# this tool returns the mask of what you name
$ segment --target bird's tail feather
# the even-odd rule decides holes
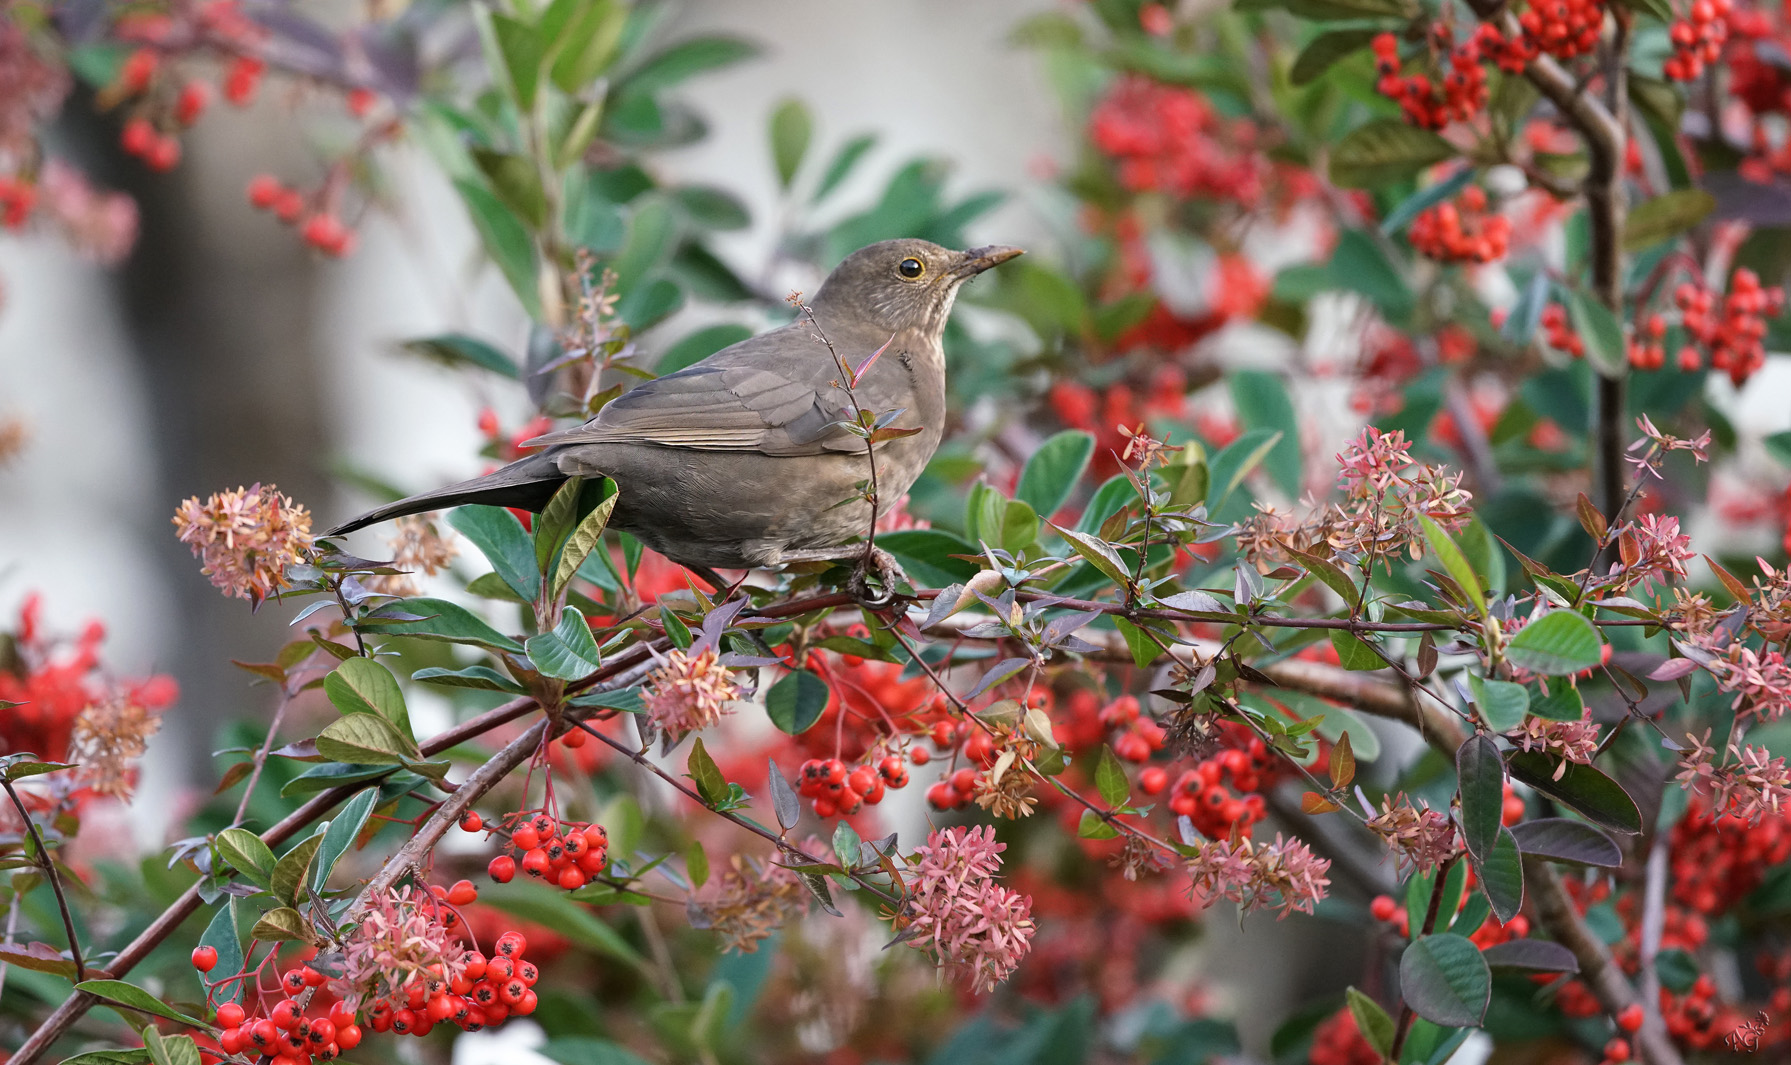
[[[365,513],[326,532],[325,536],[343,535],[387,519],[469,504],[480,504],[510,507],[539,511],[567,478],[545,452],[528,456],[484,476],[452,484],[436,490],[412,496]]]

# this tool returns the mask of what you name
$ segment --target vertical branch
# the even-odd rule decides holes
[[[55,864],[34,822],[15,789],[11,780],[0,774],[0,782],[21,818],[36,850],[35,862],[44,874],[53,891],[68,940],[70,952],[76,971],[76,983],[85,981],[86,973],[76,931]],[[15,899],[13,909],[17,909],[19,902]]]

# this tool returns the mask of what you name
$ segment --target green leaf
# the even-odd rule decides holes
[[[550,587],[556,598],[600,544],[602,535],[619,497],[619,490],[613,480],[604,477],[599,487],[600,501],[579,523],[566,542]]]
[[[601,655],[593,635],[583,616],[576,608],[568,606],[563,609],[560,621],[551,632],[538,634],[524,641],[528,656],[538,671],[547,676],[569,681],[583,680],[601,667]]]
[[[212,972],[219,977],[231,976],[242,971],[244,967],[244,958],[238,926],[237,899],[227,896],[225,900],[207,926],[200,940],[200,945],[213,947],[218,952],[218,961]],[[212,992],[216,1003],[241,1002],[243,994],[242,981],[221,985]]]
[[[1627,346],[1622,325],[1613,311],[1597,300],[1575,290],[1567,289],[1564,296],[1575,331],[1584,340],[1587,359],[1600,374],[1613,378],[1624,377],[1628,371]]]
[[[1066,430],[1056,434],[1042,444],[1026,462],[1015,491],[1015,499],[1027,503],[1038,516],[1050,518],[1062,507],[1082,475],[1094,451],[1095,441],[1093,435],[1077,430]]]
[[[554,561],[576,521],[577,510],[584,483],[584,478],[573,476],[564,481],[551,497],[534,521],[530,532],[537,570],[544,579],[555,573]],[[550,586],[550,599],[555,590]]]
[[[1507,657],[1512,664],[1532,672],[1552,676],[1568,675],[1599,666],[1603,659],[1603,643],[1593,623],[1575,610],[1556,609],[1525,625],[1510,641],[1506,649]]]
[[[1484,733],[1476,733],[1459,747],[1456,758],[1461,806],[1460,816],[1464,841],[1470,853],[1478,858],[1488,855],[1497,841],[1502,820],[1504,773],[1504,765],[1495,742]]]
[[[1566,804],[1598,824],[1631,834],[1639,833],[1642,828],[1641,815],[1634,801],[1619,784],[1594,766],[1575,762],[1564,762],[1554,755],[1541,751],[1509,753],[1507,763],[1512,777]],[[1557,770],[1562,774],[1559,779],[1554,778]]]
[[[1521,910],[1524,898],[1524,879],[1520,851],[1510,830],[1499,827],[1494,845],[1486,856],[1473,858],[1478,881],[1489,903],[1501,922],[1508,922]]]
[[[1541,818],[1522,822],[1512,829],[1515,843],[1522,853],[1554,861],[1611,868],[1620,868],[1624,859],[1618,844],[1596,826],[1568,818]]]
[[[1214,456],[1211,463],[1207,503],[1210,512],[1218,513],[1230,499],[1233,493],[1256,467],[1263,462],[1280,441],[1282,435],[1270,429],[1255,429],[1246,432]]]
[[[1086,560],[1105,576],[1123,586],[1130,582],[1130,575],[1116,550],[1109,544],[1097,536],[1054,526],[1056,531],[1067,540],[1076,553]]]
[[[169,1019],[203,1030],[211,1030],[211,1026],[199,1019],[180,1012],[165,1004],[142,988],[121,980],[89,980],[75,985],[75,989],[140,1012]]]
[[[832,695],[830,688],[824,680],[807,670],[798,670],[788,673],[772,685],[766,694],[766,708],[771,721],[782,731],[790,735],[798,735],[812,727],[823,713]]]
[[[378,802],[380,793],[379,788],[367,788],[352,798],[328,824],[324,832],[312,874],[312,886],[315,891],[322,892],[337,863],[357,839]]]
[[[970,580],[980,570],[976,564],[958,556],[974,556],[979,552],[971,545],[956,536],[938,529],[914,529],[879,535],[877,539],[878,546],[890,552],[912,576],[938,586]]]
[[[540,593],[540,577],[531,540],[520,521],[506,508],[481,505],[467,505],[451,510],[447,520],[450,525],[477,546],[507,585],[526,601],[533,601]]]
[[[1791,466],[1791,431],[1785,431],[1765,436],[1761,441],[1770,457],[1779,464],[1783,466]]]
[[[296,776],[281,789],[281,796],[286,797],[315,793],[339,786],[383,778],[393,774],[394,768],[391,764],[379,765],[348,764],[331,762],[313,766]]]
[[[1651,16],[1659,22],[1669,24],[1675,20],[1675,14],[1671,5],[1667,0],[1618,0],[1619,3],[1633,11]]]
[[[198,1048],[192,1037],[184,1035],[164,1036],[152,1023],[142,1030],[145,1047],[155,1065],[202,1065]]]
[[[532,229],[539,230],[548,222],[548,205],[537,167],[531,159],[522,155],[475,147],[469,149],[472,159],[500,201]]]
[[[603,1039],[579,1036],[553,1038],[535,1049],[540,1054],[561,1065],[650,1065],[646,1061],[619,1044]]]
[[[363,618],[360,624],[390,634],[479,645],[493,650],[524,654],[523,645],[499,632],[464,607],[446,600],[418,596],[385,605]]]
[[[642,956],[610,926],[599,919],[565,891],[520,879],[508,885],[485,885],[481,887],[480,902],[515,916],[551,929],[580,946],[623,962],[641,971],[647,968]]]
[[[493,34],[507,79],[507,85],[519,110],[526,113],[532,109],[540,78],[543,44],[534,27],[515,18],[494,12],[490,17]]]
[[[301,890],[306,882],[306,874],[323,841],[322,834],[314,834],[297,844],[278,860],[270,880],[270,891],[279,899],[290,905],[296,905],[302,898]]]
[[[418,757],[420,753],[414,741],[383,718],[368,714],[355,714],[342,717],[324,729],[315,741],[319,754],[331,761],[367,765],[401,764]]]
[[[1449,575],[1470,599],[1469,606],[1484,619],[1486,611],[1485,595],[1480,581],[1463,553],[1450,534],[1428,516],[1420,514],[1419,519],[1427,544],[1431,552],[1443,565]]]
[[[842,867],[846,869],[855,869],[859,863],[861,836],[843,819],[837,823],[831,843],[834,854]]]
[[[126,1050],[107,1050],[91,1051],[63,1059],[58,1065],[142,1065],[153,1061],[146,1047]]]
[[[456,178],[453,183],[481,237],[486,251],[531,317],[541,314],[537,281],[536,253],[533,239],[524,223],[489,190],[471,178]]]
[[[1381,31],[1375,28],[1351,28],[1326,32],[1309,42],[1301,51],[1294,62],[1289,75],[1291,83],[1297,87],[1305,86],[1315,81],[1340,60],[1368,46],[1370,42]]]
[[[1389,1055],[1395,1034],[1395,1023],[1384,1008],[1372,999],[1352,986],[1346,989],[1346,997],[1350,1012],[1356,1022],[1357,1029],[1375,1051],[1385,1058]]]
[[[1635,252],[1686,233],[1703,221],[1716,207],[1716,198],[1706,190],[1694,188],[1672,190],[1631,207],[1625,219],[1623,242],[1626,251]]]
[[[0,776],[9,781],[14,781],[33,776],[42,775],[66,769],[75,768],[75,764],[22,759],[5,763]],[[9,705],[14,706],[23,704],[14,703]]]
[[[1405,1002],[1419,1016],[1436,1024],[1451,1027],[1478,1026],[1482,1021],[1490,999],[1491,983],[1490,971],[1478,948],[1465,937],[1445,933],[1425,936],[1408,946],[1401,958],[1399,968],[1401,992]]]
[[[1540,699],[1532,700],[1528,713],[1548,720],[1565,721],[1580,721],[1585,713],[1583,698],[1577,688],[1562,684],[1551,685],[1550,693]]]
[[[1425,168],[1455,156],[1455,148],[1436,133],[1411,126],[1396,118],[1380,118],[1352,131],[1332,150],[1329,175],[1336,184],[1350,188],[1376,188],[1409,178]]]
[[[717,806],[729,799],[730,791],[725,778],[699,738],[694,742],[687,764],[688,774],[695,783],[700,796],[711,807]]]
[[[551,79],[567,94],[578,94],[598,78],[614,58],[628,19],[628,8],[615,0],[556,0],[543,16],[541,24],[543,37],[550,42],[548,51]]]
[[[1107,839],[1116,838],[1119,834],[1119,830],[1098,812],[1084,807],[1078,825],[1078,837],[1086,839]]]
[[[1330,640],[1339,657],[1340,664],[1347,670],[1360,671],[1380,670],[1387,667],[1387,661],[1361,638],[1345,630],[1332,629],[1330,633]]]
[[[253,927],[252,935],[255,939],[265,942],[310,942],[314,933],[298,910],[288,905],[273,909],[261,914]]]
[[[1506,733],[1521,726],[1529,710],[1529,693],[1523,685],[1505,681],[1487,680],[1476,675],[1469,675],[1468,683],[1481,719],[1490,730],[1497,733]]]
[[[1340,235],[1327,268],[1333,286],[1344,291],[1355,292],[1368,298],[1381,313],[1394,322],[1403,322],[1412,314],[1415,303],[1414,291],[1401,270],[1390,258],[1386,247],[1364,229],[1346,229]]]
[[[1309,572],[1337,594],[1347,604],[1355,604],[1361,597],[1351,577],[1332,561],[1289,547],[1288,552]]]
[[[758,55],[760,51],[756,45],[738,38],[714,35],[694,37],[673,45],[647,58],[626,77],[617,92],[653,94],[698,74],[735,64]]]
[[[1113,623],[1124,639],[1135,663],[1140,668],[1147,667],[1165,652],[1164,648],[1157,640],[1152,638],[1151,631],[1124,618],[1115,618]]]
[[[475,665],[456,670],[439,667],[426,667],[411,674],[414,681],[432,683],[445,686],[504,692],[510,694],[526,694],[528,690],[510,678],[487,666]]]
[[[813,127],[812,115],[799,99],[789,98],[780,103],[771,116],[769,131],[772,154],[781,187],[789,188],[810,144]]]
[[[750,212],[742,201],[731,192],[714,186],[688,185],[675,189],[674,198],[692,222],[703,229],[727,231],[747,228],[751,222]]]
[[[520,371],[515,362],[492,345],[464,334],[443,334],[430,337],[418,338],[403,342],[401,346],[404,351],[429,358],[450,367],[471,366],[487,370],[513,380],[520,380]]]
[[[875,134],[861,134],[843,144],[825,170],[811,202],[819,203],[834,191],[850,174],[862,158],[877,143]]]
[[[1290,498],[1298,498],[1301,490],[1302,464],[1298,418],[1281,377],[1276,373],[1252,370],[1238,370],[1229,375],[1228,384],[1238,415],[1246,429],[1267,429],[1280,433],[1280,438],[1270,449],[1263,462],[1264,468],[1280,490]]]
[[[1125,770],[1109,745],[1103,745],[1096,769],[1095,777],[1097,788],[1103,800],[1111,807],[1124,806],[1129,798],[1129,783]]]
[[[268,886],[276,859],[272,851],[256,834],[245,829],[232,827],[224,830],[218,834],[215,843],[220,856],[235,870],[257,885],[263,887]]]
[[[1472,167],[1462,167],[1446,179],[1425,187],[1404,200],[1382,220],[1380,227],[1383,233],[1390,235],[1400,232],[1419,214],[1436,205],[1452,198],[1471,182],[1475,172]]]
[[[384,718],[406,735],[412,732],[404,697],[396,679],[387,667],[372,659],[358,656],[344,661],[324,679],[324,690],[333,705],[343,714],[374,714]]]

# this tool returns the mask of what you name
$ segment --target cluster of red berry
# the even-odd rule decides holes
[[[1538,3],[1533,0],[1530,6],[1518,15],[1527,45],[1563,61],[1588,54],[1596,48],[1605,18],[1606,8],[1602,0],[1548,0]]]
[[[1577,359],[1585,356],[1585,342],[1573,329],[1566,308],[1560,304],[1549,304],[1540,315],[1540,324],[1546,343],[1557,350],[1562,351]]]
[[[1728,291],[1723,297],[1720,313],[1715,313],[1715,296],[1710,290],[1688,282],[1676,287],[1674,299],[1681,312],[1683,326],[1690,339],[1708,350],[1711,368],[1726,371],[1738,387],[1765,364],[1766,316],[1780,314],[1786,305],[1783,287],[1762,285],[1755,271],[1742,267],[1732,274]],[[1698,351],[1689,345],[1679,354],[1680,367],[1690,370],[1698,368]]]
[[[1441,129],[1452,120],[1469,120],[1484,107],[1487,99],[1486,75],[1482,63],[1482,45],[1479,33],[1458,44],[1448,23],[1439,21],[1431,27],[1431,42],[1435,55],[1447,57],[1439,60],[1439,68],[1445,64],[1449,71],[1436,80],[1424,72],[1401,77],[1398,39],[1393,33],[1381,33],[1372,40],[1371,47],[1376,59],[1377,91],[1400,104],[1407,123],[1426,129]]]
[[[1687,18],[1673,21],[1669,34],[1675,53],[1662,63],[1662,72],[1667,79],[1678,81],[1692,81],[1701,77],[1706,67],[1718,61],[1729,35],[1729,17],[1732,7],[1731,0],[1696,0],[1690,5]]]
[[[300,238],[323,253],[336,257],[343,257],[353,250],[357,234],[327,209],[306,215],[307,198],[301,191],[284,184],[270,174],[259,174],[252,178],[247,189],[248,200],[255,208],[272,212],[281,222],[299,226]]]
[[[522,933],[510,931],[497,938],[494,955],[489,958],[477,951],[469,951],[463,956],[460,974],[411,982],[400,999],[396,993],[366,1006],[369,1026],[376,1032],[390,1031],[402,1035],[424,1036],[438,1023],[450,1022],[469,1032],[500,1023],[511,1015],[526,1016],[537,1008],[537,996],[533,988],[539,978],[539,967],[523,958],[528,943]]]
[[[109,93],[115,99],[138,99],[133,116],[123,125],[121,147],[156,171],[168,171],[179,163],[182,150],[176,131],[193,126],[209,106],[212,90],[207,82],[194,78],[183,78],[157,46],[143,46],[127,56]],[[266,66],[260,59],[245,55],[232,59],[223,80],[223,95],[230,103],[243,107],[252,101]],[[259,32],[239,16],[229,16],[235,4],[201,6],[199,18],[232,28],[227,31],[247,41]]]
[[[1254,824],[1265,818],[1266,806],[1260,790],[1273,782],[1282,765],[1262,741],[1241,725],[1227,722],[1221,724],[1228,747],[1202,760],[1179,776],[1169,792],[1168,806],[1173,813],[1188,817],[1202,834],[1211,839],[1228,838],[1234,830],[1247,839]]]
[[[1499,213],[1487,213],[1487,194],[1478,186],[1469,186],[1452,202],[1440,203],[1419,213],[1410,225],[1410,243],[1421,254],[1439,262],[1463,262],[1488,263],[1503,258],[1507,253],[1511,228],[1511,220]]]
[[[1468,937],[1477,947],[1483,950],[1512,940],[1527,937],[1529,929],[1529,919],[1520,914],[1514,916],[1510,922],[1500,922],[1496,916],[1489,915]],[[1371,900],[1370,913],[1375,919],[1391,926],[1402,937],[1409,937],[1411,933],[1410,915],[1407,909],[1390,896],[1380,895]],[[1471,891],[1464,890],[1458,912],[1466,903]],[[1468,876],[1471,883],[1472,875],[1471,869]]]
[[[346,1001],[335,1001],[316,1016],[307,1016],[307,1009],[328,977],[307,965],[286,971],[280,982],[286,997],[278,999],[264,1015],[252,1015],[237,1002],[226,1002],[218,1007],[215,1020],[221,1030],[218,1040],[220,1048],[231,1057],[246,1052],[267,1060],[269,1065],[307,1065],[314,1061],[332,1061],[360,1044],[364,1033],[357,1023],[356,1011]],[[215,948],[203,947],[194,952],[194,966],[203,973],[215,966],[217,959]]]
[[[1751,826],[1743,817],[1715,816],[1707,801],[1695,798],[1673,830],[1670,838],[1672,898],[1677,903],[1707,917],[1724,914],[1762,883],[1765,870],[1791,859],[1791,836],[1784,816],[1768,817]]]
[[[903,788],[909,781],[907,766],[900,754],[889,753],[875,760],[874,766],[868,762],[849,767],[840,758],[810,759],[800,765],[797,784],[798,794],[811,800],[815,815],[824,818],[858,813],[865,804],[876,805],[882,801],[888,788]],[[925,752],[917,749],[913,753],[915,762],[923,765],[929,759]]]
[[[493,858],[488,865],[488,873],[498,884],[511,882],[519,868],[530,877],[555,883],[565,890],[577,890],[607,867],[608,835],[604,826],[572,821],[560,822],[544,811],[527,815],[516,813],[505,820],[512,824],[504,852]],[[459,823],[466,832],[480,832],[485,826],[481,815],[469,811]]]
[[[1161,191],[1184,197],[1234,202],[1249,210],[1261,200],[1271,170],[1266,157],[1256,149],[1259,131],[1251,120],[1225,118],[1203,95],[1190,89],[1164,85],[1144,77],[1132,76],[1119,80],[1089,116],[1089,134],[1096,147],[1117,162],[1119,183],[1131,191]]]
[[[1149,761],[1153,753],[1166,747],[1167,736],[1165,730],[1152,719],[1142,714],[1140,705],[1135,696],[1124,695],[1101,709],[1099,716],[1100,723],[1107,728],[1121,730],[1110,741],[1115,754],[1123,760],[1141,764]]]
[[[1658,370],[1664,366],[1666,357],[1665,342],[1667,323],[1662,315],[1652,314],[1645,317],[1627,343],[1627,359],[1635,370]],[[1695,349],[1688,347],[1681,351],[1679,360],[1682,368],[1689,371],[1698,369],[1700,363]],[[1685,364],[1689,353],[1690,365]]]

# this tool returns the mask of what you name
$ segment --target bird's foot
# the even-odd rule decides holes
[[[881,609],[890,605],[898,595],[911,590],[905,571],[887,551],[873,547],[859,559],[848,582],[848,591],[865,606],[874,609]]]

